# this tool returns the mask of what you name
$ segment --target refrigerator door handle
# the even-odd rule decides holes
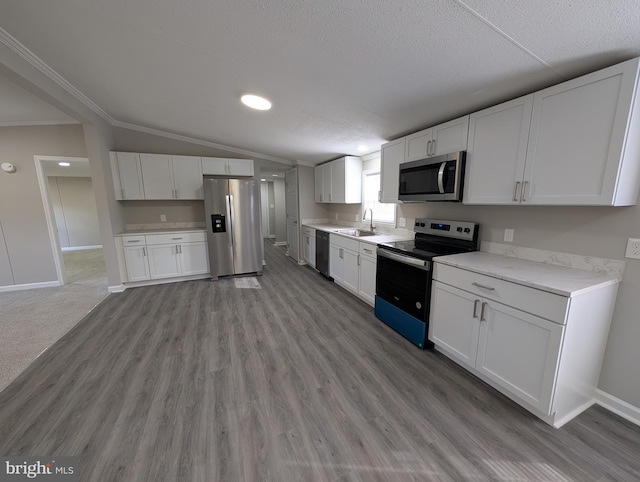
[[[228,224],[228,229],[230,234],[231,246],[235,246],[234,226],[233,225],[234,220],[233,201],[233,195],[226,195],[227,210]]]

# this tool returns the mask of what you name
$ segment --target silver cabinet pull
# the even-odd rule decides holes
[[[172,240],[181,240],[184,238],[180,237],[173,237]]]
[[[472,282],[472,285],[480,288],[492,291],[495,291],[495,289],[496,288],[483,285],[476,282]]]
[[[517,202],[518,200],[517,196],[518,188],[520,184],[520,181],[516,181],[513,195],[513,201]]]
[[[431,154],[433,157],[436,153],[436,141],[435,138],[432,142],[431,148]]]
[[[146,247],[143,247],[143,256],[145,257],[147,256]]]
[[[427,151],[426,153],[428,158],[430,156],[430,152],[431,142],[433,141],[428,141],[427,144]]]
[[[522,185],[521,196],[521,202],[526,202],[525,194],[526,190],[526,187],[529,182],[530,181],[524,181]]]
[[[360,266],[361,262],[360,264],[360,256],[358,253],[357,261],[357,265]]]
[[[339,256],[342,260],[343,256],[344,258],[343,254],[344,252],[342,248],[340,248],[339,251]]]
[[[363,248],[363,251],[369,254],[372,254],[372,250],[370,249]]]
[[[176,254],[180,254],[181,252],[181,247],[180,245],[176,245]]]
[[[486,321],[485,314],[485,309],[487,305],[487,302],[483,302],[482,304],[480,317],[480,321]]]
[[[477,312],[478,303],[480,303],[480,301],[481,300],[478,299],[474,300],[473,317],[474,319],[478,317]]]
[[[125,242],[129,243],[138,243],[141,241],[139,240],[129,240]]]

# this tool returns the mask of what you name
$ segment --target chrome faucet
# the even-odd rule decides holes
[[[373,212],[371,208],[366,208],[363,215],[363,221],[367,220],[366,219],[366,215],[367,211],[370,211],[371,218],[370,219],[370,227],[369,231],[373,232],[373,231],[375,227],[373,224]]]

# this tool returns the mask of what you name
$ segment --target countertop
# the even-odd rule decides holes
[[[114,234],[114,236],[142,235],[157,234],[171,233],[180,232],[202,232],[206,230],[206,228],[175,228],[153,229],[142,229],[127,231],[120,233]]]
[[[335,234],[360,241],[369,243],[374,245],[380,243],[400,241],[404,241],[414,239],[403,236],[383,233],[370,236],[359,237],[341,233],[337,233],[338,230],[361,229],[353,227],[327,224],[304,224],[303,226]]]
[[[478,251],[474,252],[435,257],[433,260],[437,263],[452,266],[481,274],[527,286],[567,297],[571,297],[610,285],[619,283],[622,279],[618,276],[560,266],[517,258]]]

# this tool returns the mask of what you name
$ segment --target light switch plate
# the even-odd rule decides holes
[[[505,229],[504,237],[504,241],[507,242],[513,242],[514,236],[514,229]]]
[[[634,238],[629,238],[628,241],[625,256],[626,258],[635,259],[640,259],[640,239]]]
[[[406,218],[400,217],[399,220],[399,227],[406,227]]]
[[[160,221],[162,222],[166,222],[166,215],[162,214],[160,216]]]

